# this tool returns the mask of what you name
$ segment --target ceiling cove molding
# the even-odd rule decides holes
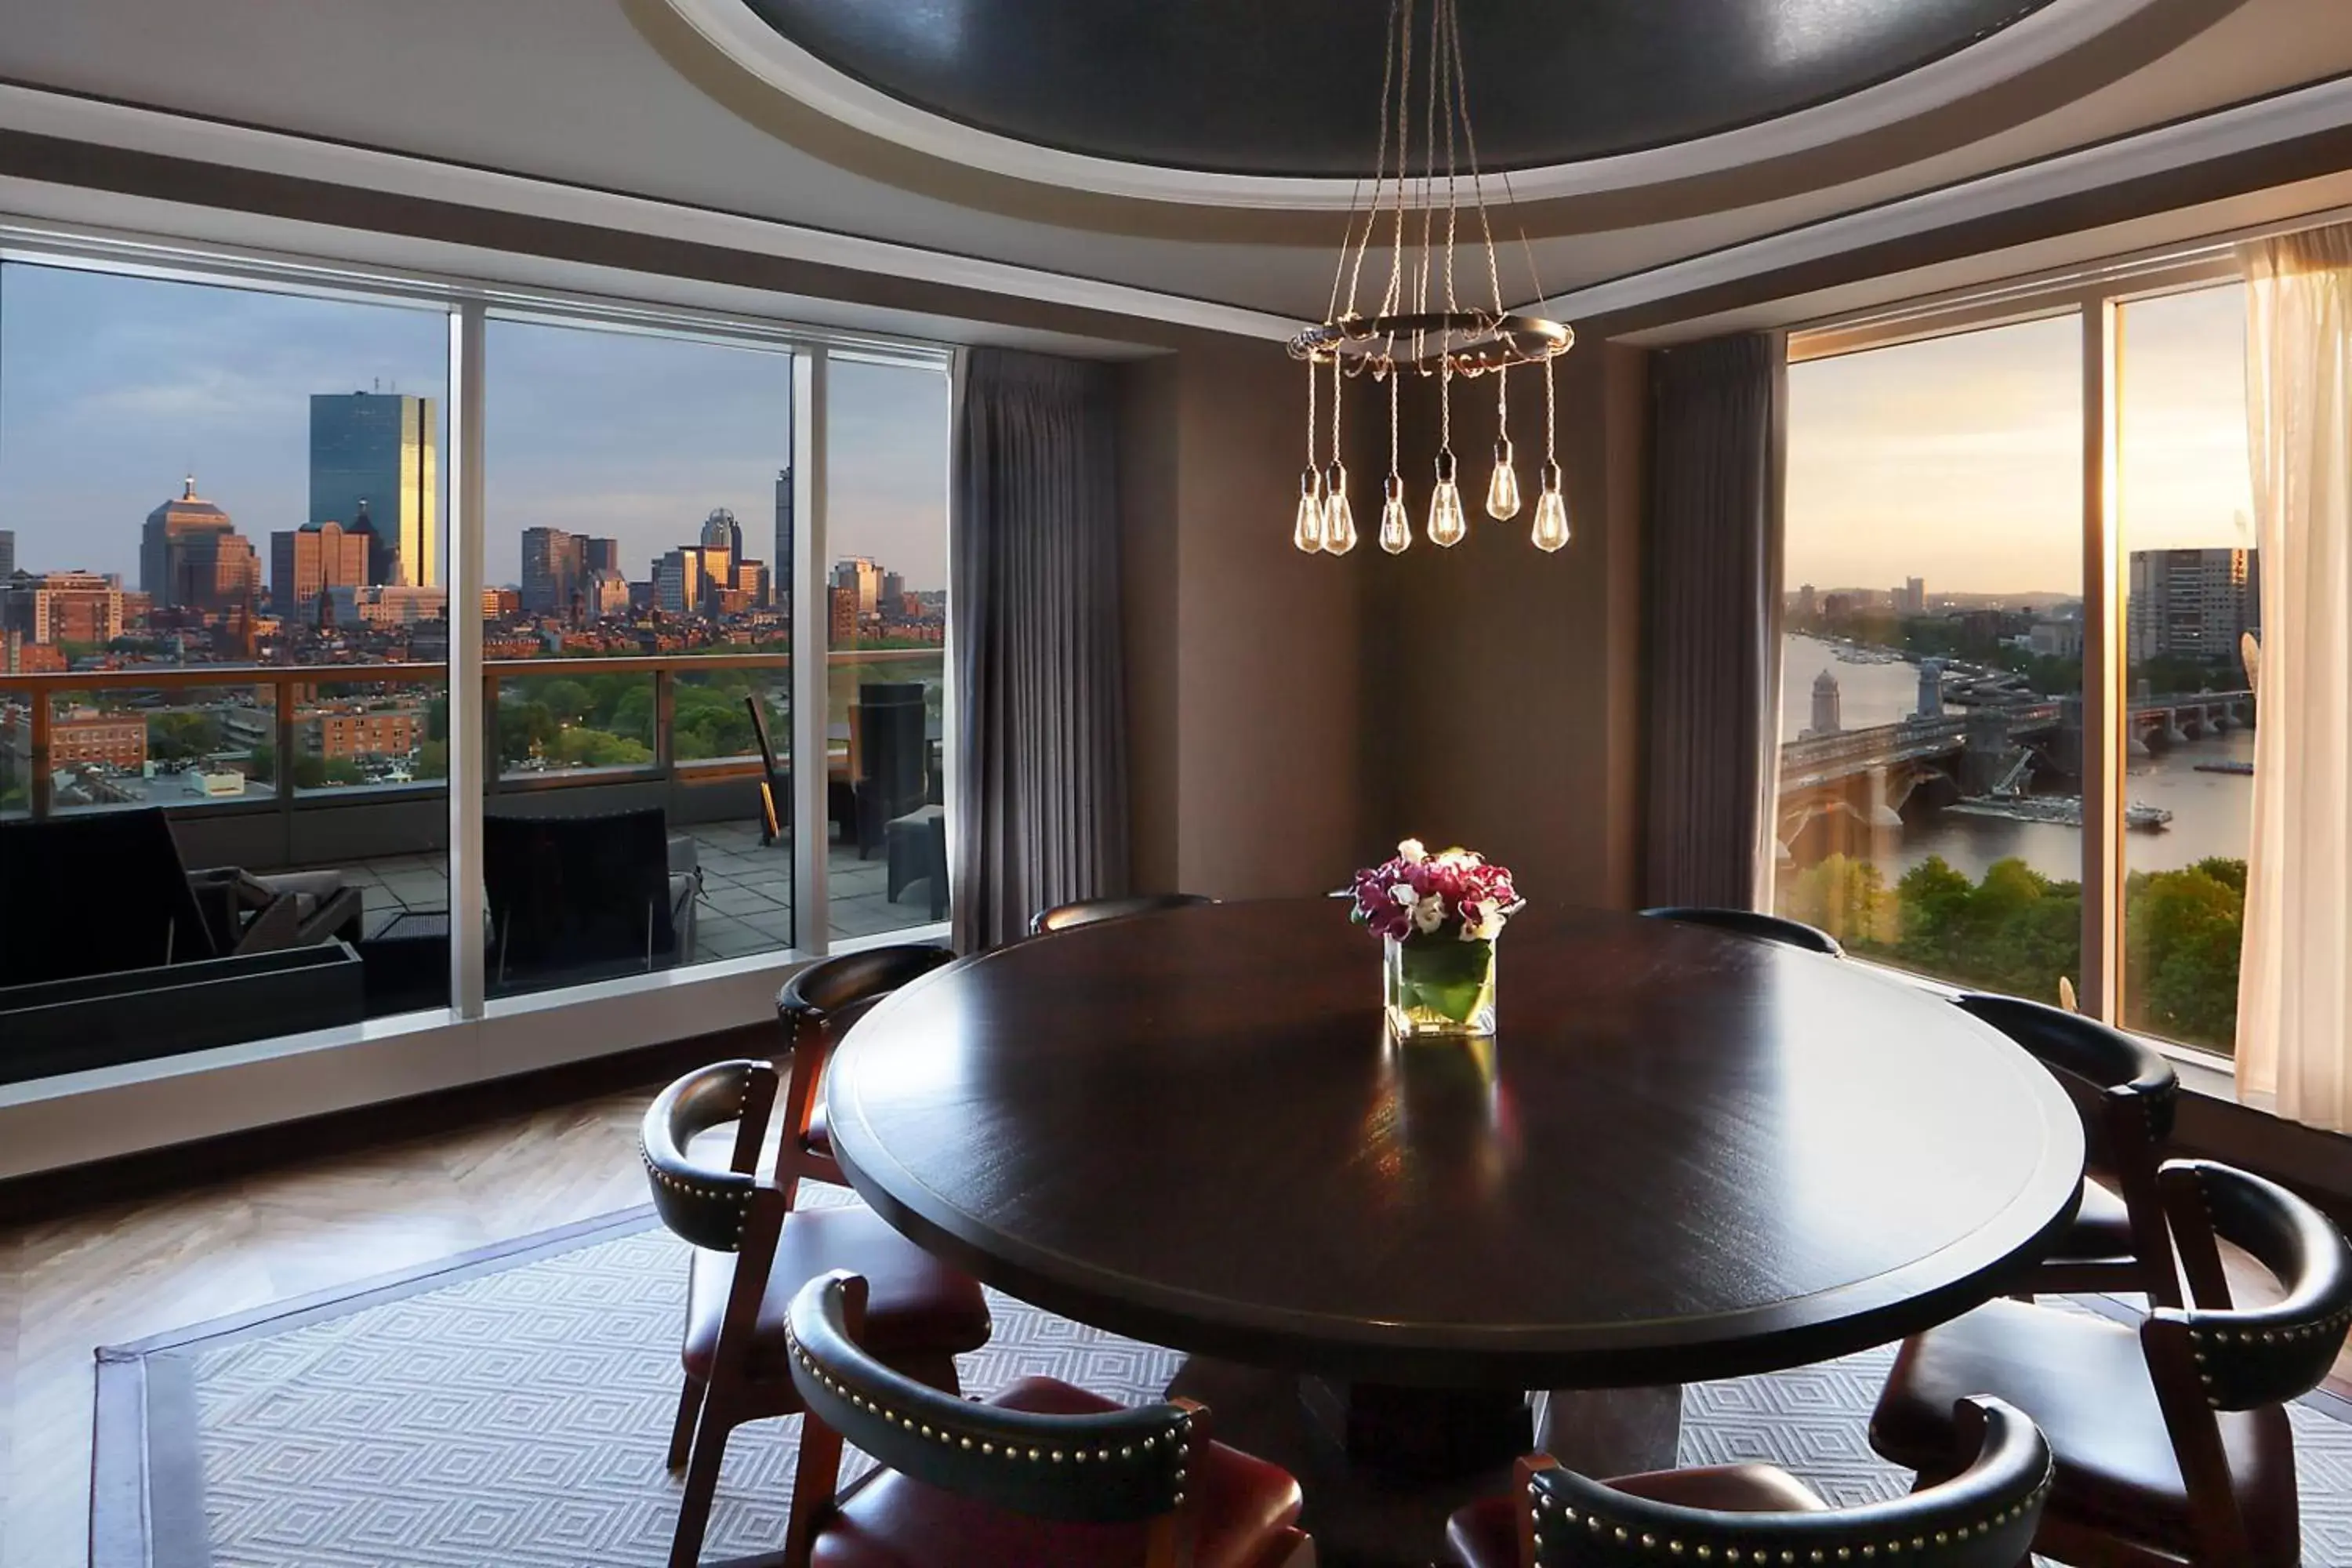
[[[869,87],[782,37],[740,0],[658,0],[729,60],[766,86],[854,130],[931,157],[1026,183],[1127,198],[1209,206],[1305,211],[1346,210],[1362,193],[1355,180],[1238,175],[1142,164],[1076,153],[1010,138],[933,113]],[[1979,42],[1891,79],[1760,123],[1670,145],[1512,173],[1509,188],[1519,204],[1583,196],[1719,174],[1858,139],[1989,89],[2084,47],[2149,9],[2158,0],[2055,0]]]
[[[1864,248],[2341,128],[2352,121],[2352,78],[2347,76],[1814,223],[1555,296],[1519,308],[1572,321],[1607,316]]]
[[[0,83],[0,129],[399,195],[707,245],[750,253],[1263,340],[1287,341],[1297,323],[1270,313],[1110,282],[769,220],[18,86]]]

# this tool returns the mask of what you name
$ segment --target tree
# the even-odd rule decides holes
[[[2228,1049],[2233,1041],[2242,931],[2244,864],[2234,860],[2209,860],[2181,870],[2133,876],[2126,887],[2126,994],[2130,1024],[2176,1038]]]
[[[160,762],[182,762],[198,759],[220,748],[221,728],[214,715],[201,710],[170,710],[152,713],[148,720],[148,749],[150,756]]]

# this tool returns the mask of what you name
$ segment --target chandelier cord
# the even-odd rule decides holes
[[[1317,378],[1311,361],[1307,381],[1307,468],[1311,472],[1317,468],[1316,444],[1318,432]]]
[[[1496,314],[1499,319],[1507,310],[1500,286],[1498,263],[1489,215],[1483,190],[1483,174],[1475,143],[1475,128],[1467,100],[1466,76],[1459,30],[1459,9],[1457,5],[1451,11],[1450,46],[1453,56],[1456,110],[1459,115],[1486,260]],[[1516,204],[1509,191],[1507,171],[1503,175],[1507,204]],[[1524,226],[1520,237],[1525,243]]]
[[[1553,361],[1547,358],[1543,363],[1545,384],[1546,419],[1546,448],[1547,479],[1552,471],[1556,471],[1556,444],[1557,424],[1555,407]]]
[[[1446,108],[1446,312],[1461,312],[1461,304],[1454,297],[1454,231],[1461,213],[1461,198],[1454,180],[1454,122],[1461,104],[1461,74],[1444,44],[1444,33],[1440,33],[1440,24],[1451,24],[1454,0],[1435,0],[1430,10],[1430,34],[1442,88],[1433,97],[1444,98]],[[1438,151],[1433,140],[1429,151]]]
[[[1346,275],[1348,314],[1355,316],[1363,262],[1376,229],[1381,209],[1390,132],[1390,101],[1397,63],[1396,25],[1399,8],[1406,0],[1391,0],[1389,34],[1386,39],[1381,105],[1381,117],[1373,187],[1366,205],[1363,234],[1359,240],[1355,233],[1355,195],[1362,194],[1362,182],[1359,176],[1351,199],[1348,220],[1348,233],[1334,277],[1332,300],[1326,320],[1337,320],[1341,271]],[[1353,249],[1352,263],[1348,256],[1350,246]]]
[[[1400,64],[1394,110],[1397,126],[1397,176],[1395,181],[1391,268],[1381,309],[1382,315],[1393,314],[1402,300],[1407,174],[1411,161],[1410,119],[1408,110],[1412,73],[1412,0],[1402,0],[1397,10],[1398,27],[1392,47],[1398,51]],[[1390,107],[1383,104],[1384,117]]]

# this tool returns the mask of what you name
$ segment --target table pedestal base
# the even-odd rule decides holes
[[[1538,1417],[1550,1433],[1546,1447],[1579,1469],[1605,1476],[1673,1466],[1679,1423],[1679,1388],[1539,1394],[1531,1413],[1527,1395],[1513,1392],[1427,1390],[1343,1384],[1192,1357],[1179,1372],[1167,1392],[1207,1404],[1214,1437],[1290,1470],[1306,1496],[1302,1524],[1314,1537],[1322,1568],[1422,1568],[1444,1559],[1444,1523],[1454,1510],[1477,1498],[1507,1490],[1513,1460],[1538,1445]]]

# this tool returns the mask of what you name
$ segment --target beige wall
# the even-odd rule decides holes
[[[1357,767],[1361,562],[1301,556],[1288,538],[1303,458],[1304,374],[1276,344],[1202,335],[1188,337],[1171,358],[1129,366],[1124,374],[1127,613],[1137,886],[1234,898],[1321,892],[1343,880],[1361,849],[1364,786]]]
[[[1359,568],[1367,581],[1364,763],[1383,837],[1412,833],[1434,844],[1465,844],[1512,867],[1529,898],[1622,907],[1633,902],[1637,865],[1640,532],[1645,365],[1641,351],[1588,342],[1558,363],[1559,453],[1574,531],[1570,546],[1547,557],[1527,540],[1543,443],[1540,377],[1514,376],[1511,425],[1526,500],[1520,515],[1503,524],[1483,511],[1495,433],[1494,383],[1456,384],[1452,439],[1472,529],[1464,543],[1442,552],[1422,536],[1439,426],[1433,385],[1408,386],[1401,466],[1416,529],[1415,543],[1398,558],[1373,550]]]

